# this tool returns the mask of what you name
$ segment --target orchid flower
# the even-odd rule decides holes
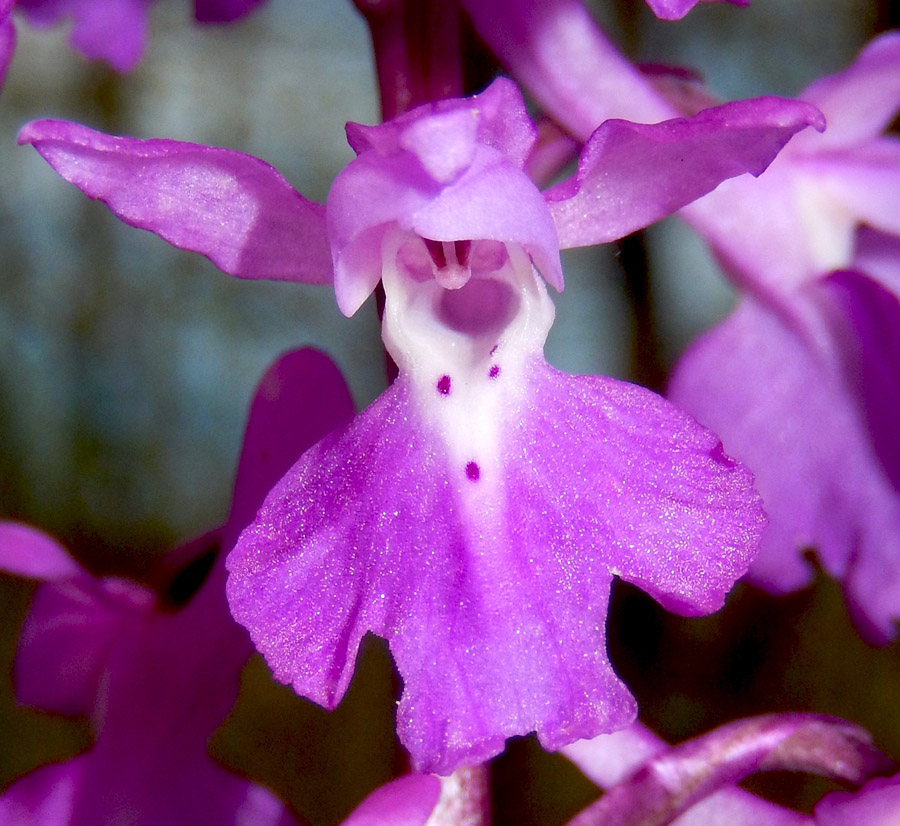
[[[814,547],[824,568],[843,584],[860,630],[880,644],[895,637],[900,608],[900,441],[895,428],[900,414],[897,367],[900,350],[900,257],[870,273],[859,251],[858,227],[864,223],[895,243],[900,236],[900,141],[879,135],[900,106],[900,34],[888,34],[871,43],[847,71],[815,83],[800,97],[822,108],[830,127],[819,141],[803,136],[767,173],[758,194],[745,191],[715,193],[707,204],[694,205],[702,221],[730,206],[732,219],[744,228],[741,237],[730,242],[725,263],[746,292],[734,315],[691,347],[673,375],[670,396],[724,436],[727,447],[753,467],[771,519],[760,554],[750,571],[752,580],[778,593],[806,585],[813,574],[798,552]]]
[[[131,824],[187,824],[294,824],[295,820],[268,790],[235,776],[216,764],[207,753],[207,740],[225,718],[237,696],[240,671],[252,650],[246,631],[232,621],[225,602],[223,552],[250,517],[272,483],[304,448],[352,415],[352,403],[339,372],[324,356],[309,350],[292,352],[278,361],[264,377],[253,406],[241,460],[230,519],[223,528],[173,552],[162,563],[168,573],[161,593],[122,579],[92,577],[54,539],[17,523],[0,523],[0,566],[9,573],[42,580],[24,628],[16,663],[16,690],[19,701],[43,710],[66,714],[89,713],[97,738],[91,750],[64,763],[45,766],[18,781],[0,796],[0,824],[54,826],[119,822],[124,812]],[[422,826],[435,806],[439,784],[431,777],[409,777],[374,794],[346,823]]]
[[[668,395],[722,436],[727,450],[747,463],[754,472],[770,518],[760,553],[750,570],[750,580],[778,593],[803,587],[813,576],[801,553],[814,547],[826,571],[842,582],[861,632],[880,644],[894,638],[900,610],[900,489],[898,463],[896,365],[900,256],[881,256],[880,276],[873,276],[857,247],[859,226],[870,226],[888,238],[900,238],[900,146],[895,136],[882,136],[900,106],[900,33],[887,33],[871,43],[848,70],[814,83],[799,97],[823,111],[829,125],[825,134],[801,134],[757,181],[733,179],[679,213],[707,240],[743,294],[740,307],[730,319],[696,344],[677,368]],[[483,37],[556,120],[584,141],[605,118],[622,116],[651,122],[672,116],[678,109],[617,52],[578,0],[508,3],[498,0],[492,4],[464,3]]]
[[[235,152],[174,142],[111,138],[74,124],[49,121],[27,125],[19,141],[32,143],[60,174],[106,204],[125,222],[153,230],[175,245],[203,252],[232,275],[334,283],[339,306],[347,315],[356,311],[381,278],[385,294],[383,339],[400,372],[394,384],[348,428],[310,449],[276,486],[229,556],[229,603],[280,680],[328,708],[338,704],[349,683],[360,638],[369,630],[387,639],[405,685],[396,724],[417,768],[445,773],[499,753],[506,737],[535,730],[548,749],[629,724],[635,702],[609,666],[603,638],[608,591],[614,575],[638,584],[669,608],[688,615],[714,611],[751,560],[764,519],[748,473],[724,454],[717,438],[650,391],[607,378],[566,376],[546,365],[541,350],[554,315],[544,282],[562,288],[559,248],[611,241],[678,208],[727,177],[764,168],[791,134],[820,118],[812,106],[776,99],[741,102],[651,127],[614,120],[601,126],[584,148],[576,175],[542,194],[522,172],[536,136],[516,87],[502,78],[479,96],[427,105],[374,128],[349,124],[347,137],[359,156],[336,179],[325,208],[306,200],[264,163]]]

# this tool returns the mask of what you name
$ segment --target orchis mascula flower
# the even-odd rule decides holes
[[[673,375],[670,396],[720,433],[729,449],[753,468],[771,520],[750,577],[775,592],[790,590],[808,583],[812,572],[797,552],[814,547],[825,569],[842,583],[860,628],[873,640],[884,643],[895,636],[900,607],[900,447],[896,426],[900,418],[900,396],[896,374],[900,344],[900,257],[881,256],[886,266],[868,271],[856,230],[862,223],[896,238],[900,235],[900,140],[879,135],[900,107],[900,34],[889,34],[870,44],[847,71],[814,84],[801,96],[823,110],[830,126],[824,136],[802,136],[767,172],[759,192],[724,190],[696,208],[703,219],[730,206],[741,237],[731,242],[726,264],[746,291],[734,315],[691,347]]]
[[[240,671],[252,650],[246,631],[231,620],[224,595],[224,552],[253,514],[269,487],[305,448],[352,416],[352,401],[338,371],[324,356],[308,350],[292,352],[278,361],[264,376],[251,412],[229,521],[222,529],[172,553],[164,560],[165,586],[159,594],[137,584],[113,578],[95,579],[55,542],[37,531],[14,523],[0,523],[0,566],[8,572],[43,580],[24,628],[16,664],[16,695],[25,704],[62,714],[90,713],[97,740],[89,751],[64,763],[48,765],[23,778],[0,796],[0,824],[66,826],[125,822],[150,826],[203,823],[260,826],[295,824],[295,820],[268,790],[239,778],[217,765],[207,753],[207,740],[224,719],[237,697]],[[436,803],[439,784],[431,777],[417,777],[378,792],[346,823],[422,826]]]
[[[879,254],[879,273],[872,273],[859,246],[858,228],[864,224],[894,238],[900,235],[900,142],[880,135],[900,107],[900,33],[887,33],[870,44],[848,70],[813,84],[800,96],[826,114],[827,132],[800,134],[757,182],[733,179],[680,212],[710,244],[744,296],[735,315],[695,345],[676,370],[669,396],[722,436],[726,449],[752,467],[769,516],[761,552],[751,567],[750,579],[779,593],[806,585],[813,573],[800,553],[815,547],[824,567],[842,583],[861,629],[874,641],[885,642],[896,634],[895,618],[900,617],[900,487],[897,390],[896,366],[900,256]],[[678,109],[614,49],[578,0],[477,3],[464,3],[482,35],[554,118],[585,141],[599,122],[612,116],[651,121],[669,117]],[[507,15],[513,30],[505,34],[499,16]]]
[[[397,728],[417,767],[443,773],[501,751],[506,737],[535,730],[548,749],[626,725],[635,717],[634,700],[609,667],[603,632],[609,588],[614,575],[638,584],[670,609],[693,615],[715,610],[753,555],[764,518],[747,473],[724,454],[717,438],[649,391],[610,379],[566,376],[546,365],[541,350],[554,315],[543,281],[562,287],[559,248],[611,241],[678,208],[730,175],[761,171],[793,133],[820,117],[806,104],[774,99],[740,102],[653,126],[608,121],[588,141],[575,176],[541,194],[523,172],[536,134],[515,86],[501,79],[479,96],[427,105],[374,128],[350,124],[347,134],[359,157],[337,177],[325,209],[302,198],[268,166],[238,153],[181,143],[111,138],[76,125],[50,121],[31,124],[21,132],[59,173],[133,225],[151,229],[176,245],[202,251],[232,275],[325,282],[333,278],[340,308],[352,314],[382,278],[386,298],[382,336],[400,371],[394,385],[344,431],[327,438],[304,456],[274,489],[229,558],[228,600],[279,678],[323,705],[334,707],[348,687],[360,638],[369,630],[387,638],[404,682]]]

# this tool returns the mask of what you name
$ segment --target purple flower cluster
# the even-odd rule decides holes
[[[442,65],[411,59],[410,19],[437,7],[385,0],[360,4],[373,28],[385,111],[398,113],[379,125],[347,124],[346,137],[356,156],[336,177],[324,205],[305,198],[268,163],[240,152],[179,141],[112,136],[66,120],[33,120],[18,133],[62,177],[126,222],[204,256],[232,276],[333,286],[339,309],[350,317],[376,292],[393,383],[357,416],[338,370],[314,350],[295,351],[269,369],[254,400],[227,524],[164,558],[155,587],[90,574],[51,538],[16,522],[0,523],[0,568],[41,582],[21,636],[15,679],[18,700],[50,713],[88,715],[95,741],[86,753],[28,774],[0,795],[0,824],[144,823],[292,824],[295,816],[270,790],[228,772],[210,757],[207,743],[236,700],[240,672],[254,648],[296,693],[332,710],[350,687],[362,638],[370,632],[386,640],[402,683],[395,726],[415,771],[376,791],[345,824],[487,825],[483,764],[504,750],[508,738],[534,732],[545,750],[560,750],[608,793],[570,822],[575,826],[648,823],[881,824],[900,812],[894,767],[856,726],[817,715],[774,715],[737,722],[673,749],[637,724],[637,702],[609,662],[606,627],[611,585],[617,579],[636,585],[669,611],[691,617],[715,612],[742,576],[780,594],[809,583],[808,549],[842,585],[861,632],[879,643],[892,639],[900,609],[900,146],[887,129],[900,107],[900,34],[882,34],[844,72],[815,82],[795,100],[769,97],[714,104],[711,94],[664,86],[621,56],[578,0],[462,1],[441,8],[471,25],[509,74],[466,96],[428,93],[462,66],[462,51]],[[562,250],[614,242],[676,212],[707,241],[741,296],[733,315],[694,344],[674,370],[667,398],[608,376],[571,376],[548,365],[543,350],[556,313],[547,286],[563,291]],[[13,12],[40,27],[71,17],[73,47],[126,72],[143,53],[149,0],[0,3],[0,79],[14,50]],[[809,770],[862,787],[860,793],[829,795],[806,817],[735,788],[748,774],[772,769]],[[242,18],[259,2],[195,2],[198,21]],[[698,3],[647,0],[657,17],[678,20]],[[547,118],[535,124],[517,83],[536,100]],[[424,27],[423,42],[461,37]]]

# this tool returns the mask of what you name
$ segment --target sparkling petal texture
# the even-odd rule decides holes
[[[768,309],[748,300],[725,322],[697,342],[687,353],[672,376],[669,397],[721,435],[727,451],[756,470],[756,482],[770,518],[760,552],[749,571],[751,580],[780,593],[806,584],[813,574],[796,550],[815,547],[824,567],[847,588],[871,639],[883,642],[894,635],[893,621],[900,603],[900,561],[894,551],[900,542],[900,500],[873,448],[868,427],[856,396],[848,390],[843,364],[825,355],[813,340]]]
[[[36,26],[47,26],[54,25],[65,19],[72,19],[73,25],[70,40],[72,47],[88,58],[104,60],[119,72],[127,72],[135,68],[143,54],[146,40],[147,15],[151,0],[18,0],[16,7],[24,12],[29,22]]]
[[[664,217],[712,190],[724,180],[746,172],[759,176],[796,132],[810,125],[824,129],[821,114],[808,104],[776,98],[764,98],[727,104],[703,111],[688,119],[675,119],[652,125],[635,124],[624,121],[606,121],[592,135],[581,154],[577,175],[546,192],[563,248],[594,244],[614,240]]]
[[[748,563],[762,520],[757,500],[748,495],[749,477],[722,454],[717,440],[649,391],[607,379],[563,376],[537,360],[526,371],[525,403],[504,410],[497,456],[484,458],[485,471],[476,479],[450,461],[408,381],[401,378],[342,434],[330,437],[307,453],[275,489],[229,558],[229,599],[236,618],[247,626],[278,678],[325,706],[335,706],[348,686],[360,637],[370,630],[387,638],[404,682],[397,727],[418,768],[446,772],[462,762],[480,761],[500,751],[505,737],[535,730],[548,749],[627,724],[635,713],[631,697],[612,672],[605,654],[604,630],[608,590],[613,574],[638,583],[668,607],[692,614],[715,609]]]
[[[168,140],[143,140],[108,136],[80,125],[61,121],[37,121],[23,127],[18,142],[32,144],[58,174],[81,189],[91,198],[102,200],[123,222],[154,232],[177,247],[200,252],[229,274],[246,278],[265,278],[316,283],[331,283],[331,258],[325,233],[324,207],[303,198],[272,167],[260,160],[239,152]]]

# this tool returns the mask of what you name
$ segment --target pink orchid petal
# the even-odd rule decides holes
[[[696,5],[699,0],[647,0],[647,4],[658,18],[665,20],[679,20],[686,16],[691,9]],[[744,6],[749,5],[749,0],[726,0],[735,5]],[[704,0],[708,2],[713,0]]]
[[[848,379],[861,401],[869,436],[882,465],[895,488],[900,492],[900,441],[897,430],[900,412],[900,300],[876,281],[858,272],[845,271],[832,274],[821,283],[840,315],[838,322],[844,345],[841,349],[849,361]]]
[[[671,381],[670,398],[720,435],[727,450],[753,470],[770,519],[759,554],[750,569],[750,580],[776,593],[794,590],[810,581],[812,572],[800,556],[805,549],[815,548],[826,570],[846,586],[869,638],[883,642],[895,635],[893,620],[900,605],[900,565],[895,550],[900,542],[900,498],[884,474],[856,402],[849,391],[841,368],[818,353],[810,342],[767,309],[746,300],[734,314],[693,346],[679,364]]]
[[[676,113],[654,89],[642,79],[639,71],[621,55],[598,27],[581,0],[462,0],[462,4],[482,38],[512,74],[538,101],[543,109],[582,141],[586,141],[599,124],[612,117],[644,122],[655,122],[673,117]]]
[[[311,348],[286,353],[270,367],[258,385],[250,411],[234,488],[234,497],[228,522],[231,539],[252,520],[266,495],[303,452],[333,430],[349,423],[355,412],[350,392],[339,370],[327,356]]]
[[[85,192],[89,197],[103,201],[123,222],[156,233],[175,246],[203,253],[228,274],[246,278],[265,278],[323,284],[331,281],[331,257],[325,233],[324,208],[303,198],[268,163],[241,153],[183,142],[111,137],[77,124],[60,121],[36,121],[24,126],[19,135],[19,144],[31,143],[59,175]]]
[[[900,775],[889,778],[878,778],[871,781],[856,793],[840,792],[833,792],[825,796],[814,808],[814,819],[817,826],[894,826],[900,814]]]
[[[849,213],[855,223],[864,223],[877,230],[900,236],[900,138],[882,138],[841,152],[819,153],[814,157],[798,161],[803,172],[816,182],[821,202],[834,202]]]
[[[194,0],[194,14],[197,21],[203,23],[225,23],[237,20],[251,13],[264,0]]]
[[[579,768],[586,777],[602,788],[606,789],[623,781],[651,758],[663,752],[670,746],[638,721],[626,728],[588,740],[580,740],[563,747],[560,752]]]
[[[610,668],[603,643],[607,595],[613,574],[638,583],[668,607],[691,614],[714,610],[749,562],[763,520],[747,474],[722,455],[717,440],[649,391],[607,379],[563,376],[536,359],[527,372],[521,405],[504,411],[498,456],[475,456],[463,467],[452,464],[410,382],[403,376],[343,433],[330,436],[306,454],[274,490],[229,557],[228,601],[279,679],[321,704],[333,708],[348,687],[360,638],[369,630],[387,638],[404,682],[397,728],[417,767],[441,772],[497,754],[506,737],[535,730],[548,749],[626,725],[634,716],[634,702]]]
[[[57,581],[87,576],[86,572],[58,542],[42,532],[23,524],[11,522],[0,522],[0,571],[27,578],[51,581]]]
[[[473,139],[500,152],[519,168],[524,166],[532,150],[536,137],[535,128],[530,118],[521,93],[515,83],[500,76],[483,91],[467,98],[456,98],[436,101],[422,106],[377,125],[371,126],[351,122],[347,124],[348,142],[358,155],[370,150],[386,155],[396,151],[402,146],[404,135],[410,127],[435,115],[465,114],[470,119],[475,118],[477,125],[474,137],[465,123],[458,120],[445,121],[442,127],[443,135],[437,136],[438,141],[473,146]],[[419,150],[430,151],[418,141]],[[415,143],[410,149],[416,152]]]
[[[272,792],[265,788],[235,775],[218,765],[211,758],[170,750],[165,753],[132,751],[111,752],[99,746],[80,759],[87,760],[75,790],[70,819],[59,822],[58,826],[93,826],[120,821],[123,810],[129,811],[129,826],[194,826],[198,824],[224,826],[246,823],[256,826],[299,826],[298,822]]]
[[[638,722],[625,729],[588,740],[578,741],[559,750],[591,780],[604,790],[624,781],[648,761],[669,749],[668,744]],[[724,788],[697,804],[673,821],[674,826],[791,826],[811,826],[812,820],[798,813],[778,806],[737,788]]]
[[[774,292],[780,294],[801,286],[823,269],[821,240],[824,232],[831,247],[836,235],[826,216],[823,222],[815,189],[806,200],[813,208],[813,231],[809,232],[810,218],[804,207],[804,198],[800,195],[806,183],[793,166],[790,158],[780,157],[758,179],[739,177],[725,181],[714,191],[687,206],[679,213],[711,246],[732,280],[752,294]],[[845,221],[846,239],[842,235],[836,240],[842,247],[846,241],[848,257],[852,246],[852,226]]]
[[[856,247],[853,258],[853,267],[878,280],[889,291],[896,295],[900,295],[900,238],[891,236],[863,227],[856,233]]]
[[[89,752],[57,769],[40,769],[11,788],[0,803],[21,818],[13,822],[85,826],[116,822],[124,810],[136,826],[251,823],[255,826],[295,826],[296,821],[272,792],[234,775],[214,762],[207,753],[209,737],[225,718],[238,695],[240,672],[252,650],[247,632],[232,620],[225,599],[223,554],[205,576],[190,571],[192,565],[215,557],[218,543],[250,518],[267,485],[311,443],[351,416],[352,404],[338,371],[321,353],[305,350],[287,354],[274,364],[261,383],[252,409],[229,526],[174,551],[165,564],[169,586],[158,595],[131,583],[111,579],[97,580],[86,574],[40,587],[22,633],[16,665],[17,696],[24,701],[52,711],[90,714],[97,740]],[[184,573],[202,578],[184,595],[176,584]],[[60,775],[66,784],[48,792],[45,781],[56,782]]]
[[[410,775],[398,779],[378,789],[371,794],[343,821],[342,826],[424,826],[439,800],[441,785],[437,777],[426,775]]]
[[[820,113],[805,103],[775,98],[735,102],[706,110],[688,119],[680,118],[649,126],[614,120],[605,122],[596,130],[582,151],[577,174],[546,192],[562,249],[612,241],[666,216],[714,189],[721,181],[747,172],[759,176],[793,134],[809,125],[824,128]]]
[[[16,44],[16,31],[11,18],[7,12],[0,11],[0,88],[1,90],[14,53]]]
[[[21,826],[73,826],[73,816],[74,802],[86,762],[86,757],[82,755],[65,762],[45,765],[32,772],[15,782],[0,795],[0,823]]]
[[[858,784],[891,767],[893,763],[871,745],[871,739],[864,730],[837,719],[805,714],[780,714],[740,720],[656,755],[626,780],[613,787],[599,800],[570,822],[570,826],[629,826],[636,823],[663,825],[719,790],[726,789],[754,773],[776,769],[812,772]]]
[[[71,18],[74,22],[70,38],[71,46],[88,58],[104,60],[119,72],[128,72],[135,68],[143,54],[146,42],[147,14],[151,0],[18,0],[17,8],[23,11],[31,25],[43,27],[54,25],[66,18]]]
[[[36,593],[21,633],[15,664],[14,680],[18,702],[38,709],[69,715],[89,713],[94,703],[109,652],[118,640],[132,632],[152,606],[153,596],[145,588],[120,580],[96,580],[84,574],[76,579],[43,585]]]
[[[344,313],[352,316],[382,276],[382,241],[387,228],[397,226],[436,241],[489,240],[522,245],[531,256],[544,278],[559,290],[563,284],[556,230],[541,193],[523,172],[498,151],[487,145],[479,145],[469,166],[451,184],[441,185],[423,171],[419,159],[410,152],[385,156],[368,151],[338,174],[328,198],[328,226],[335,258],[335,288],[339,306]],[[515,211],[508,208],[509,203],[516,203]]]
[[[876,136],[885,130],[900,108],[900,32],[888,32],[870,42],[852,65],[842,72],[819,80],[806,89],[800,97],[823,111],[829,128],[819,141],[819,145],[828,148],[849,147]]]

